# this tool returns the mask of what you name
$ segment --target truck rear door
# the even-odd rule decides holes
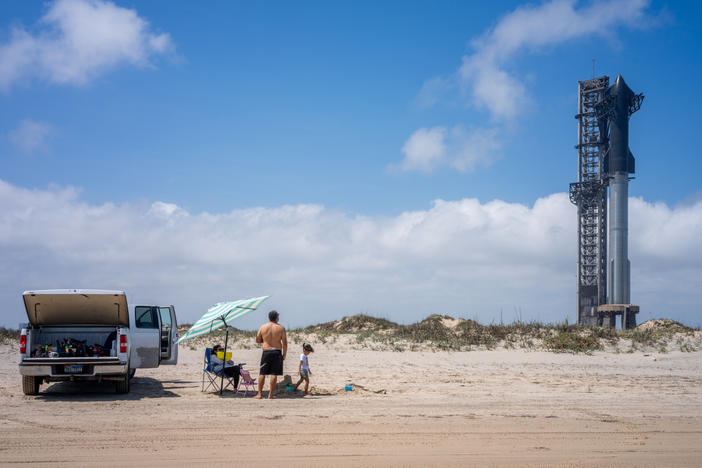
[[[161,360],[160,364],[165,365],[173,365],[177,364],[178,348],[177,342],[178,338],[177,320],[175,312],[174,305],[168,306],[160,306],[159,310],[161,322],[160,343],[160,356]]]
[[[134,319],[133,324],[130,328],[131,347],[130,356],[130,369],[145,368],[153,368],[158,367],[160,360],[160,334],[161,328],[159,308],[154,306],[136,306],[134,310]]]

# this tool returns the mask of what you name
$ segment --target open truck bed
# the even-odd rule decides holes
[[[128,371],[127,362],[121,362],[118,356],[117,341],[120,331],[118,327],[40,327],[27,329],[27,345],[30,357],[24,357],[19,365],[21,375],[40,377],[43,382],[70,380],[121,380]]]
[[[25,394],[36,394],[42,382],[89,380],[109,380],[117,382],[117,392],[127,392],[129,388],[129,355],[127,345],[129,318],[125,294],[121,291],[71,290],[29,291],[23,295],[30,326],[23,329],[20,344],[21,358],[19,369],[23,379],[23,390]]]

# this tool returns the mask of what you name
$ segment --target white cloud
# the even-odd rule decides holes
[[[489,165],[498,157],[501,146],[497,138],[497,129],[475,129],[469,132],[461,126],[455,126],[450,129],[440,126],[429,128],[421,128],[415,131],[408,139],[403,146],[402,151],[405,156],[399,167],[405,171],[414,170],[429,172],[442,165],[452,167],[463,172],[473,171],[479,165]]]
[[[460,86],[471,98],[473,104],[488,111],[495,120],[507,120],[516,117],[529,100],[528,93],[522,79],[509,71],[511,61],[520,54],[533,52],[568,41],[589,36],[613,36],[617,27],[637,27],[647,22],[646,11],[650,0],[597,1],[584,4],[575,0],[552,0],[541,4],[521,6],[498,20],[497,24],[478,38],[471,41],[472,52],[464,56],[456,78]],[[437,95],[446,92],[446,85],[452,83],[452,79],[434,78],[426,82],[420,93],[421,102],[430,103],[438,101]]]
[[[123,65],[150,66],[152,57],[167,53],[174,48],[169,34],[152,32],[149,23],[133,10],[120,7],[109,1],[95,0],[57,0],[50,5],[45,14],[32,29],[16,28],[11,29],[8,42],[0,45],[0,90],[6,90],[22,80],[36,78],[59,84],[83,84],[110,69]]]
[[[149,206],[85,203],[74,188],[27,190],[0,180],[0,322],[14,327],[24,316],[20,293],[26,289],[82,287],[126,289],[132,305],[138,302],[174,303],[183,320],[194,321],[214,301],[273,293],[267,307],[279,308],[286,324],[302,325],[365,311],[406,322],[437,312],[490,321],[499,318],[501,308],[505,319],[512,321],[515,307],[521,307],[522,319],[561,320],[567,315],[574,320],[575,274],[575,211],[566,194],[554,194],[536,201],[532,207],[498,200],[480,204],[478,200],[435,201],[429,209],[401,213],[396,216],[351,216],[313,204],[236,210],[228,213],[190,213],[175,205],[157,202]],[[642,318],[664,315],[694,324],[700,323],[702,260],[702,202],[677,209],[632,198],[630,208],[631,229],[632,297],[642,308]],[[240,326],[254,327],[260,316],[243,319]]]
[[[497,137],[497,129],[478,129],[468,132],[460,126],[455,126],[452,130],[452,135],[454,151],[450,165],[460,171],[467,172],[472,171],[477,165],[488,165],[498,158],[501,145]]]
[[[421,128],[415,131],[408,139],[403,146],[402,151],[405,154],[405,158],[401,164],[402,169],[407,170],[416,170],[429,171],[442,162],[445,157],[446,149],[445,140],[447,132],[444,127],[436,127],[429,129],[425,128]]]
[[[29,120],[23,120],[15,130],[9,131],[8,138],[12,144],[21,150],[26,153],[33,153],[37,151],[43,151],[47,149],[47,140],[53,132],[53,127],[49,124],[45,122]]]

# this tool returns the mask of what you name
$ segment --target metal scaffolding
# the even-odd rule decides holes
[[[608,139],[608,118],[598,108],[598,104],[604,101],[609,87],[609,76],[604,76],[584,81],[579,81],[578,106],[579,112],[575,117],[578,121],[578,143],[575,147],[578,152],[578,182],[571,183],[569,192],[571,202],[577,206],[578,218],[577,312],[577,324],[598,325],[597,307],[607,302],[607,179],[606,157],[609,144]]]

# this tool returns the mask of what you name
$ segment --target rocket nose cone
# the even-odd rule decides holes
[[[612,87],[615,92],[615,94],[624,94],[633,93],[626,83],[621,75],[618,75],[613,86]]]
[[[617,88],[623,87],[627,85],[626,84],[622,76],[623,75],[618,75],[615,80],[614,87]]]

